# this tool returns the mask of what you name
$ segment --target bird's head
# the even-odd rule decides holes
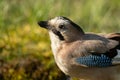
[[[60,41],[65,41],[69,42],[79,39],[81,35],[82,36],[84,34],[83,30],[76,24],[69,19],[65,17],[63,17],[59,16],[61,17],[56,17],[50,20],[46,21],[42,21],[38,22],[39,26],[48,30],[51,38],[54,37],[58,38]]]

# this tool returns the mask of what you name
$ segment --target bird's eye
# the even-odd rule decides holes
[[[65,25],[61,24],[63,25],[59,25],[60,30],[61,29],[64,29],[65,27]]]

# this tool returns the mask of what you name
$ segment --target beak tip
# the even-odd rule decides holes
[[[41,21],[40,21],[36,23],[39,24],[37,25],[41,26]]]
[[[36,23],[41,27],[46,28],[47,26],[47,21],[40,21]]]

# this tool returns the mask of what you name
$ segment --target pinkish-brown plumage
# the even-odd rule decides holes
[[[118,50],[120,50],[120,33],[101,34],[87,33],[84,32],[78,25],[74,23],[69,19],[65,17],[56,17],[56,18],[46,21],[41,21],[38,23],[41,27],[46,28],[49,32],[50,37],[51,41],[51,45],[53,53],[56,63],[61,70],[67,75],[71,76],[72,77],[77,77],[81,79],[90,80],[119,80],[120,78],[120,54]],[[90,63],[93,65],[90,67],[89,65],[86,61],[85,64],[80,62],[79,61],[81,61],[81,58],[85,58],[83,61],[85,60],[89,62],[89,60],[90,59]],[[107,65],[106,66],[107,62],[102,61],[98,61],[103,59],[106,59],[107,59],[111,60],[111,64]],[[101,55],[103,55],[106,57],[101,57]],[[93,61],[93,63],[92,64],[91,62],[92,59]],[[94,63],[96,60],[97,62],[98,63]],[[88,58],[86,58],[86,57],[88,56]],[[102,66],[103,64],[104,66],[104,67]],[[89,58],[90,55],[91,57]],[[78,61],[76,61],[77,59]],[[108,60],[104,60],[106,61]],[[87,63],[88,65],[86,65]],[[102,62],[104,63],[101,63]]]

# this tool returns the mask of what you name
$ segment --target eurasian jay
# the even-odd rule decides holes
[[[62,71],[68,76],[73,77],[77,77],[83,80],[120,80],[120,51],[119,53],[120,47],[120,33],[101,34],[87,33],[84,32],[81,27],[69,19],[65,17],[63,17],[59,16],[61,17],[56,17],[50,20],[46,21],[41,21],[37,23],[43,28],[47,29],[49,33],[51,42],[51,45],[54,57],[56,63],[60,69]]]

